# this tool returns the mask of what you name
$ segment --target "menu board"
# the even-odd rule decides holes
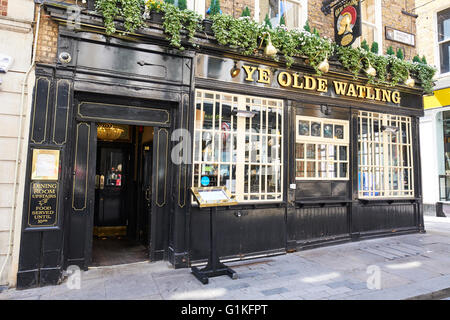
[[[59,166],[59,150],[41,149],[33,149],[33,154],[32,169],[31,180],[58,180]]]
[[[223,186],[217,187],[193,187],[192,191],[196,200],[200,207],[226,206],[234,205],[238,204],[236,200],[231,194],[227,188]]]
[[[50,227],[56,227],[58,220],[57,212],[58,200],[58,182],[41,182],[32,182],[30,185],[30,194],[28,215],[27,228]]]

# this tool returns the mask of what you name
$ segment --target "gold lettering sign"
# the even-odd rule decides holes
[[[31,182],[30,187],[29,209],[28,216],[28,227],[32,228],[41,227],[53,227],[57,225],[58,186],[58,182]]]
[[[337,95],[363,99],[373,100],[390,103],[400,104],[401,99],[400,92],[349,83],[344,81],[333,80],[330,86]],[[275,77],[280,87],[285,88],[303,89],[304,90],[322,92],[328,92],[329,87],[328,80],[323,78],[318,78],[308,75],[301,75],[297,73],[293,73],[286,71],[280,71]],[[255,82],[267,84],[272,84],[271,71],[268,69],[244,65],[242,67],[245,72],[245,76],[244,80],[248,82]]]

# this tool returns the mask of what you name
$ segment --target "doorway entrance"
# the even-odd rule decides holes
[[[91,266],[100,266],[115,265],[149,260],[150,244],[150,231],[151,211],[153,127],[149,127],[103,123],[97,123],[97,140],[95,182],[95,197],[92,246],[92,259]]]

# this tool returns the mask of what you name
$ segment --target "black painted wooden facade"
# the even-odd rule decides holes
[[[30,135],[27,177],[30,177],[32,149],[37,148],[61,149],[59,185],[59,218],[57,227],[26,229],[27,209],[24,213],[17,287],[23,288],[57,283],[61,278],[63,270],[73,264],[87,270],[91,260],[92,241],[96,139],[96,122],[154,126],[154,151],[150,260],[169,260],[176,268],[207,260],[209,246],[208,215],[191,204],[189,189],[192,179],[192,166],[186,164],[176,165],[170,161],[172,143],[170,134],[174,129],[183,128],[193,131],[194,121],[194,89],[199,88],[274,98],[284,99],[284,194],[282,202],[274,204],[258,203],[220,208],[217,215],[218,249],[222,258],[238,259],[262,255],[277,254],[323,245],[378,236],[424,231],[422,213],[418,127],[418,118],[422,113],[421,91],[401,87],[406,107],[389,106],[358,100],[354,101],[304,92],[299,93],[281,88],[268,88],[240,83],[224,82],[219,79],[195,77],[195,67],[198,54],[224,59],[233,59],[284,68],[262,57],[243,57],[204,38],[204,46],[198,52],[191,49],[181,52],[168,47],[160,26],[150,26],[137,41],[108,37],[91,31],[89,25],[101,26],[101,18],[82,16],[83,30],[76,32],[67,29],[62,22],[59,27],[58,53],[69,52],[72,58],[68,64],[37,65]],[[415,197],[410,199],[359,200],[357,193],[357,160],[356,123],[358,110],[365,110],[412,116],[413,120]],[[350,180],[344,181],[296,182],[294,170],[295,118],[296,114],[345,119],[350,121]],[[54,20],[64,22],[67,18],[62,7],[47,6],[47,10]],[[351,76],[343,72],[330,75],[331,78],[351,80]],[[293,69],[314,74],[307,65],[296,64]],[[323,103],[331,109],[328,115],[318,112]],[[28,196],[24,197],[24,209],[28,207]],[[29,190],[30,178],[24,189]],[[295,190],[288,186],[296,184]]]

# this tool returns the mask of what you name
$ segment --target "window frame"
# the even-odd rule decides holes
[[[366,25],[375,29],[375,35],[376,39],[373,40],[378,43],[379,50],[379,54],[381,54],[383,50],[383,38],[382,15],[382,9],[381,0],[374,0],[374,4],[375,8],[374,12],[375,16],[375,23],[367,22],[369,21],[364,21],[362,17],[362,6],[361,9],[361,37],[358,37],[357,41],[354,42],[354,46],[360,46],[362,41],[363,40],[367,40],[368,39],[362,39],[362,29],[364,25]],[[371,46],[371,43],[368,43],[369,47]]]
[[[348,120],[329,118],[323,118],[299,115],[295,115],[295,135],[294,158],[295,181],[316,180],[348,181],[350,178],[350,153],[349,122]],[[320,136],[312,136],[311,134],[307,136],[299,134],[299,121],[319,122],[321,124],[320,128],[321,134]],[[328,172],[324,178],[319,176],[319,163],[325,163],[326,167],[330,164],[338,164],[338,169],[335,173],[339,177],[328,177]],[[336,156],[336,160],[329,160],[329,151],[330,146],[336,146],[340,152],[339,147],[344,146],[346,147],[346,155],[345,160],[341,160],[337,153]],[[329,138],[323,137],[323,132],[324,124],[333,124],[333,138]],[[342,125],[344,130],[343,132],[344,136],[343,139],[338,139],[334,137],[334,125]],[[312,144],[315,144],[315,155],[314,159],[307,159],[307,146]],[[307,162],[315,162],[315,175],[312,177],[307,175]],[[346,177],[340,177],[339,170],[339,163],[347,163]],[[318,158],[319,150],[319,145],[326,145],[326,151],[325,160]],[[304,144],[304,155],[303,159],[297,157],[297,144]],[[303,177],[297,176],[297,162],[301,162],[304,161]]]
[[[435,19],[434,23],[435,33],[435,39],[437,44],[435,48],[436,48],[435,55],[437,59],[436,58],[436,63],[438,71],[438,75],[444,77],[450,75],[450,64],[449,67],[449,71],[442,73],[441,70],[441,59],[440,48],[442,44],[446,43],[450,43],[450,37],[446,39],[440,41],[438,32],[439,28],[438,18],[440,13],[446,10],[450,9],[450,6],[446,7],[438,8],[435,13],[434,17]]]
[[[412,117],[360,110],[358,113],[357,130],[357,168],[358,172],[357,189],[359,199],[378,199],[401,198],[414,198],[415,194],[414,165],[414,153]],[[402,129],[399,130],[397,142],[392,142],[391,133],[382,130],[382,126],[390,126],[394,120],[400,128],[405,124],[406,130],[406,144],[402,140]],[[374,120],[379,120],[378,131],[379,135],[377,141],[372,135],[369,140],[369,127],[374,128]],[[367,120],[367,137],[363,138],[360,134],[363,130],[363,118]],[[404,190],[404,170],[408,170],[408,188]],[[367,173],[368,180],[367,184],[369,188],[365,189],[361,182],[364,178],[364,173]],[[392,157],[393,147],[396,147],[397,161],[397,165],[394,165],[394,158]],[[396,169],[398,173],[397,180],[398,189],[393,188],[395,183],[393,177]],[[406,157],[408,165],[404,166],[403,147],[406,147],[407,152]],[[364,164],[361,156],[364,149],[368,150]],[[380,188],[370,188],[376,185],[377,178],[380,182]],[[383,153],[374,151],[378,147]],[[373,151],[369,155],[369,149]],[[382,159],[382,163],[378,164],[375,162],[380,162]],[[363,148],[363,143],[367,144]]]
[[[278,0],[278,11],[281,12],[281,3],[282,1],[295,3],[299,5],[299,15],[300,19],[298,28],[303,29],[304,25],[305,25],[307,20],[308,20],[308,0]],[[264,1],[262,0],[255,0],[255,9],[254,20],[260,22],[258,23],[263,23],[264,18],[260,19],[260,1]]]
[[[259,121],[259,128],[265,127],[265,133],[253,131],[251,127],[247,130],[247,125],[252,123],[244,117],[232,116],[230,131],[224,131],[221,124],[219,129],[206,129],[198,127],[197,110],[194,116],[193,141],[192,148],[193,152],[192,159],[192,178],[191,185],[201,187],[202,165],[217,166],[218,170],[218,178],[217,185],[221,185],[221,165],[228,166],[230,180],[235,182],[235,190],[230,190],[240,204],[255,203],[278,203],[283,202],[284,194],[284,116],[285,108],[283,100],[257,96],[237,94],[226,92],[202,89],[195,89],[195,110],[200,102],[203,111],[204,100],[212,104],[215,111],[217,102],[222,106],[222,96],[231,96],[231,103],[232,109],[236,106],[238,110],[249,111],[252,107],[261,108],[264,104],[266,112],[262,113],[265,124]],[[223,143],[223,134],[230,134],[231,138],[229,149],[229,161],[222,161],[222,154],[223,150],[219,147],[218,151],[219,155],[213,155],[212,159],[202,160],[202,147],[197,147],[198,141],[203,144],[202,134],[207,131],[211,133],[212,137],[218,134],[220,138],[219,143]],[[255,150],[267,150],[259,153],[259,160],[252,161],[251,149],[247,152],[246,147],[251,145],[253,135],[257,136],[261,149]],[[258,167],[259,191],[253,193],[251,189],[252,167]],[[268,112],[272,107],[276,114],[275,133],[270,133]],[[268,162],[269,154],[268,147],[275,148],[275,161]],[[212,117],[222,123],[222,111],[217,114],[214,110]],[[275,191],[271,193],[269,184],[272,179],[275,185]],[[274,138],[280,144],[269,145],[270,138]],[[215,151],[215,137],[211,147],[213,154]],[[205,94],[212,94],[213,99],[205,98]],[[281,124],[281,128],[278,128],[278,120]],[[265,140],[266,149],[262,146]],[[273,149],[271,149],[271,157],[273,157]],[[233,165],[235,174],[233,180]],[[260,100],[260,104],[253,102]],[[202,114],[200,121],[204,120]],[[195,154],[197,148],[198,158]],[[269,199],[272,195],[275,199]],[[268,176],[273,177],[270,181]],[[220,96],[218,101],[216,95]],[[275,103],[272,106],[269,102]],[[236,122],[236,129],[233,128]],[[247,145],[247,135],[249,140]],[[198,173],[195,172],[198,167]],[[196,138],[198,133],[199,139]]]

